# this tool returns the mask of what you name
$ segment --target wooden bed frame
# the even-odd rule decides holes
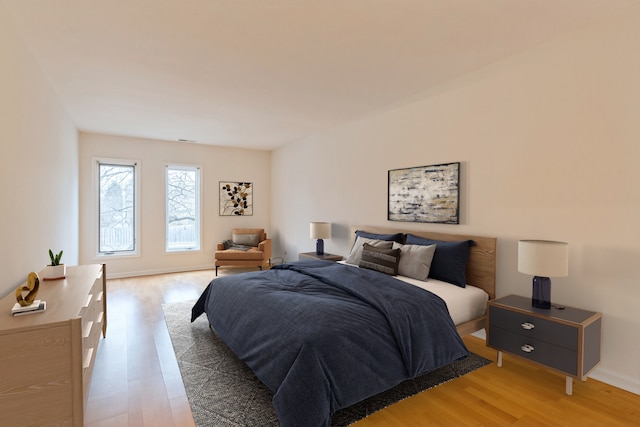
[[[408,230],[388,227],[351,225],[350,230],[351,247],[355,239],[355,231],[359,230],[372,233],[401,233],[412,234],[421,237],[435,240],[450,241],[454,241],[473,240],[476,244],[470,248],[470,255],[466,271],[467,283],[482,289],[488,294],[490,300],[495,298],[496,264],[496,254],[497,238],[491,237],[471,235],[442,233],[426,231]],[[485,327],[486,314],[485,315],[457,326],[458,333],[462,336],[470,334]]]

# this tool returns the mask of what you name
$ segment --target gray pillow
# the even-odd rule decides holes
[[[393,247],[394,249],[401,248],[401,254],[398,267],[398,274],[423,281],[427,281],[433,257],[436,249],[436,245],[430,245],[426,246],[420,245],[412,245],[410,244],[404,245],[394,242]]]
[[[372,246],[377,247],[388,249],[392,249],[393,242],[373,239],[361,237],[358,236],[352,249],[349,255],[345,261],[350,264],[359,265],[362,256],[363,246],[365,242]]]
[[[244,245],[253,247],[257,247],[260,241],[260,234],[233,234],[232,239],[234,243],[240,245]]]

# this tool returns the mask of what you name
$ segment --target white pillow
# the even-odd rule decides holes
[[[392,249],[393,241],[388,241],[365,238],[358,236],[350,253],[346,260],[346,263],[357,265],[359,265],[362,257],[363,247],[364,243],[367,243],[373,246],[385,249]]]
[[[401,248],[401,254],[398,266],[398,274],[423,281],[427,281],[433,257],[436,249],[436,245],[430,245],[426,246],[422,245],[403,245],[393,241],[393,249]]]

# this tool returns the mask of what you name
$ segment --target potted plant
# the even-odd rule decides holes
[[[66,268],[65,264],[61,263],[61,258],[63,253],[62,249],[58,254],[54,254],[50,248],[49,253],[51,264],[47,265],[41,274],[43,275],[42,280],[53,280],[64,279],[66,276]]]

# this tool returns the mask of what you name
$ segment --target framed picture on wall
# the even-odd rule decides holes
[[[416,222],[454,224],[459,224],[459,192],[460,162],[444,164],[388,170],[388,220],[393,221]]]
[[[252,198],[253,194],[253,187],[252,183],[246,182],[225,182],[221,181],[219,184],[219,211],[220,216],[249,216],[253,215],[253,202]]]

